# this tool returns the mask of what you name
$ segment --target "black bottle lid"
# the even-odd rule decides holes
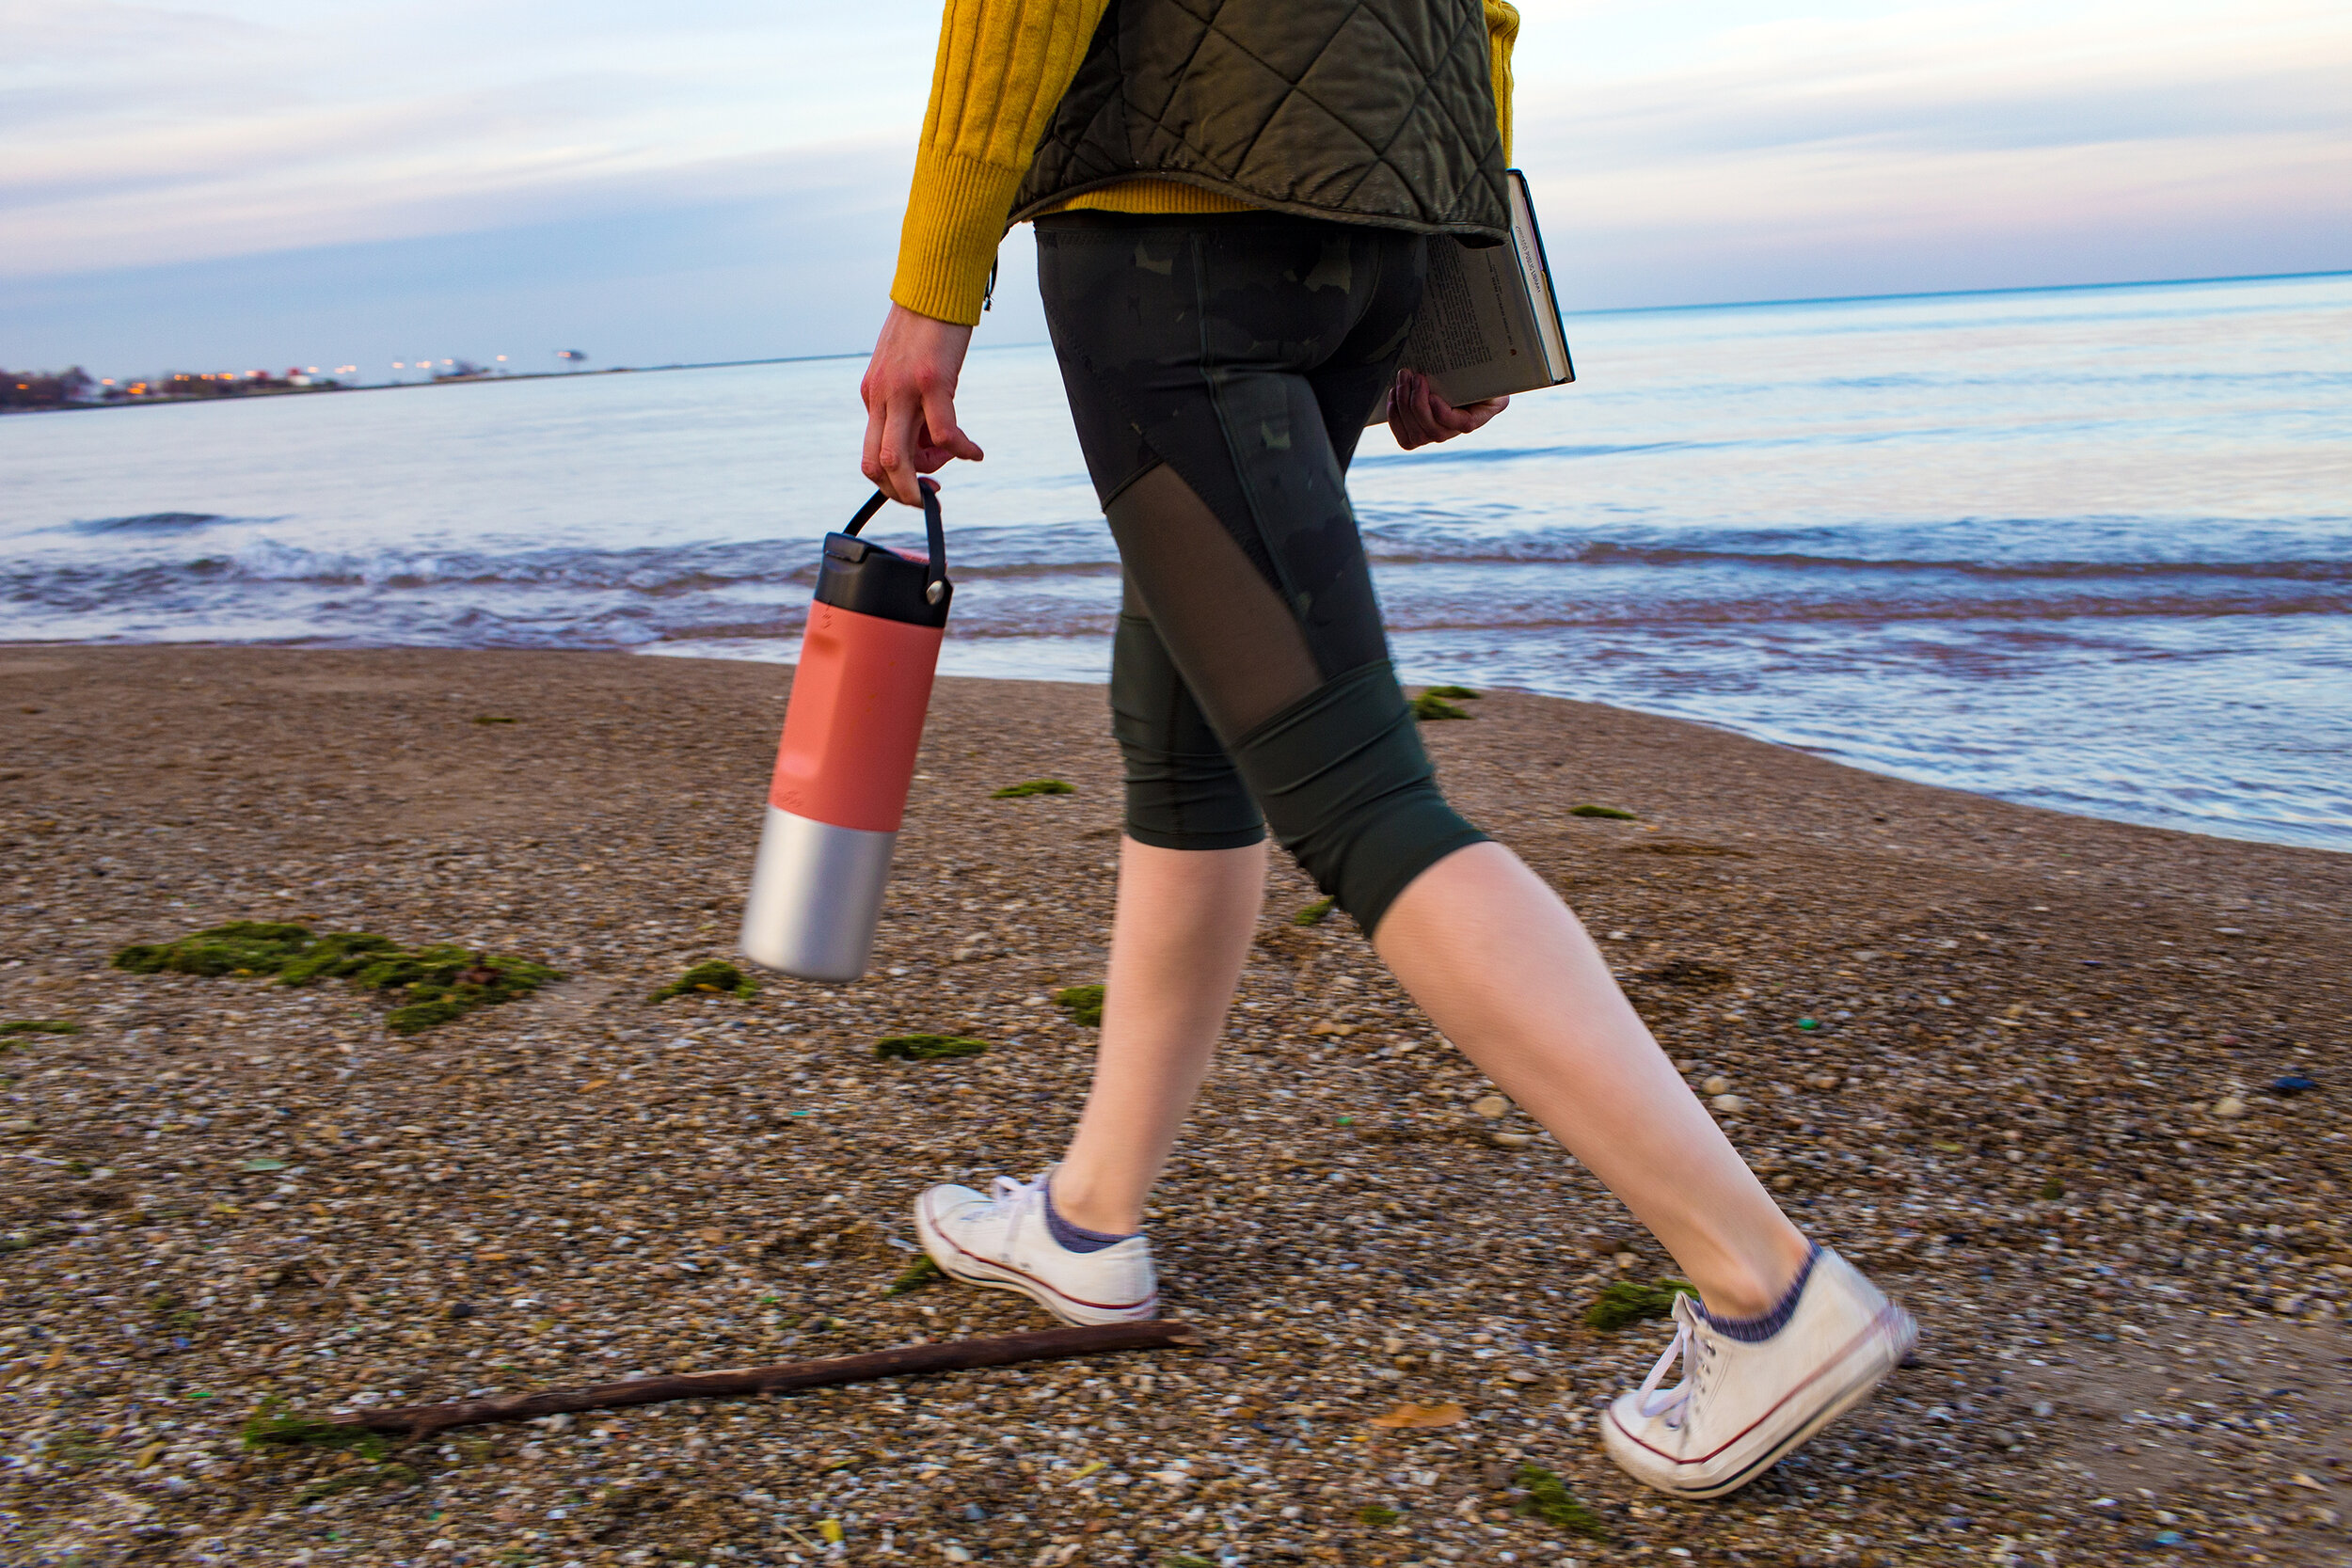
[[[851,611],[916,626],[943,627],[947,620],[953,587],[942,577],[934,580],[929,563],[921,557],[910,557],[845,531],[827,534],[815,597],[817,602]]]

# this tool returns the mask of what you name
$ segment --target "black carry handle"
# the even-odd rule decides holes
[[[938,604],[947,592],[946,540],[936,482],[924,477],[917,482],[922,494],[929,549],[926,600],[934,605]],[[889,499],[882,490],[878,489],[857,511],[844,532],[855,537]]]

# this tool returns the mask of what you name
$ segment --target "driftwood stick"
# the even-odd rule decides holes
[[[1153,1321],[1044,1330],[994,1338],[922,1343],[852,1356],[710,1372],[651,1377],[574,1390],[562,1390],[347,1414],[327,1418],[327,1424],[421,1437],[449,1428],[694,1399],[742,1396],[823,1386],[904,1375],[992,1368],[1025,1362],[1126,1351],[1202,1344],[1199,1330],[1180,1322]]]

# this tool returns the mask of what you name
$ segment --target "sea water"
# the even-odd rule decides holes
[[[1589,314],[1568,321],[1580,382],[1522,398],[1477,436],[1407,454],[1375,430],[1357,456],[1351,487],[1406,677],[1525,689],[1692,718],[1886,772],[2069,811],[2226,834],[2352,848],[2352,276]],[[0,420],[0,639],[600,648],[766,659],[793,657],[821,536],[861,500],[859,361],[831,360],[39,415]],[[976,353],[959,406],[988,459],[943,474],[958,595],[945,668],[996,676],[1103,679],[1118,591],[1116,558],[1073,443],[1050,352],[1035,345]],[[877,531],[919,540],[903,512]]]

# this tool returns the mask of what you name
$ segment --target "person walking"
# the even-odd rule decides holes
[[[1085,458],[1123,563],[1109,701],[1126,773],[1126,809],[1100,1047],[1084,1114],[1062,1160],[1033,1180],[929,1188],[914,1205],[922,1245],[954,1279],[1020,1291],[1073,1324],[1150,1318],[1158,1300],[1143,1210],[1208,1069],[1262,910],[1268,831],[1349,916],[1434,1025],[1629,1206],[1698,1291],[1677,1298],[1673,1343],[1601,1423],[1609,1454],[1644,1483],[1683,1497],[1717,1496],[1743,1485],[1868,1392],[1906,1355],[1916,1336],[1910,1316],[1784,1215],[1647,1032],[1577,917],[1520,860],[1456,815],[1440,793],[1394,672],[1343,478],[1360,434],[1387,396],[1391,435],[1407,449],[1476,431],[1508,400],[1454,408],[1398,360],[1420,304],[1431,236],[1506,244],[1514,8],[1499,0],[947,0],[887,316],[864,379],[866,475],[898,502],[919,505],[921,476],[984,454],[957,420],[955,388],[1002,236],[1033,220],[1045,312]]]

